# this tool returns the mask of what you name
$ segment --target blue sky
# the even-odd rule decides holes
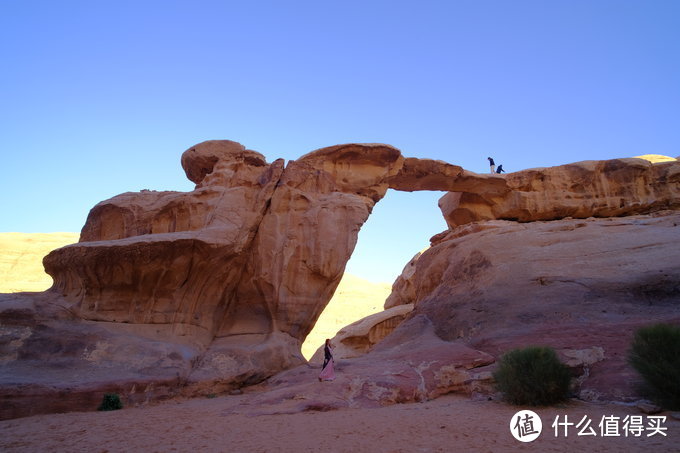
[[[183,150],[206,139],[234,139],[272,159],[293,159],[320,147],[349,142],[383,142],[399,147],[406,156],[441,159],[480,173],[487,170],[486,156],[492,156],[509,171],[594,159],[605,159],[650,153],[680,156],[680,2],[674,1],[394,1],[292,2],[164,1],[62,1],[0,0],[0,145],[4,171],[0,183],[0,231],[43,232],[80,230],[90,208],[100,201],[128,190],[192,190],[178,163]],[[413,254],[428,244],[429,237],[446,228],[436,204],[441,193],[398,193],[390,191],[364,227],[348,271],[378,281],[392,281]]]

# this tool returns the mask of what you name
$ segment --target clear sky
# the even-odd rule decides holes
[[[269,159],[294,159],[314,149],[347,142],[382,142],[398,147],[407,156],[441,159],[477,172],[487,172],[486,156],[491,156],[508,171],[594,159],[605,159],[646,154],[680,155],[680,1],[639,0],[363,1],[71,1],[0,0],[0,146],[3,172],[0,181],[0,231],[39,232],[80,231],[90,208],[100,201],[129,190],[192,190],[179,164],[182,151],[206,139],[232,139],[264,154]],[[348,271],[375,281],[392,281],[408,260],[445,226],[436,204],[439,193],[398,193],[390,191],[362,230]]]

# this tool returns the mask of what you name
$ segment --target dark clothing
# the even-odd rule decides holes
[[[323,364],[322,369],[325,368],[329,361],[331,361],[333,359],[331,349],[328,345],[325,345],[324,350],[324,360]]]
[[[504,170],[502,165],[503,164],[499,165],[496,171],[496,173],[500,174],[501,173],[506,171]]]
[[[495,163],[493,159],[489,157],[487,158],[489,161],[489,163],[491,166],[495,166]]]

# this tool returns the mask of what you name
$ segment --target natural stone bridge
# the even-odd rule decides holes
[[[100,203],[91,210],[78,243],[56,250],[44,258],[45,267],[56,283],[45,294],[13,296],[3,302],[0,318],[13,349],[3,356],[3,397],[6,404],[0,418],[31,414],[31,401],[79,380],[82,399],[93,398],[93,388],[121,389],[130,400],[150,398],[183,388],[187,393],[212,393],[261,381],[279,371],[304,362],[299,347],[335,291],[357,241],[358,231],[389,188],[406,191],[433,190],[450,192],[439,201],[450,228],[476,220],[501,219],[525,221],[578,217],[626,215],[679,208],[680,162],[654,165],[639,159],[584,162],[558,167],[531,170],[505,175],[479,175],[441,161],[406,158],[395,147],[379,144],[339,145],[315,151],[285,165],[282,159],[270,163],[260,154],[231,141],[208,141],[191,148],[182,155],[182,167],[197,187],[191,192],[157,192],[125,193]],[[40,411],[60,410],[54,406]]]
[[[206,141],[184,152],[181,163],[189,179],[198,185],[189,193],[147,191],[123,194],[94,206],[82,231],[80,243],[52,252],[45,260],[46,269],[55,281],[54,289],[74,304],[71,309],[87,320],[173,325],[173,333],[192,335],[208,346],[215,338],[281,332],[302,343],[333,294],[355,246],[359,230],[388,188],[405,191],[430,190],[451,192],[440,203],[450,227],[477,220],[508,219],[524,221],[556,219],[566,217],[614,216],[678,207],[677,184],[667,183],[680,180],[679,164],[653,165],[639,159],[579,163],[548,169],[529,170],[504,176],[476,174],[441,161],[403,157],[397,148],[380,144],[349,144],[320,149],[287,164],[280,159],[268,164],[262,155],[231,141]]]

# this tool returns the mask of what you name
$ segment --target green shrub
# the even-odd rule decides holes
[[[537,406],[555,404],[568,398],[571,374],[567,366],[560,362],[554,350],[548,347],[527,347],[527,348],[511,350],[502,356],[497,369],[493,375],[496,382],[497,389],[503,394],[505,400],[512,404]]]
[[[118,394],[112,393],[108,393],[104,395],[101,405],[98,408],[99,411],[108,411],[122,409],[123,407],[122,403]]]
[[[680,410],[680,327],[666,324],[658,324],[641,328],[636,331],[628,358],[630,363],[644,379],[645,383],[643,390],[648,397],[664,408],[672,410]]]

